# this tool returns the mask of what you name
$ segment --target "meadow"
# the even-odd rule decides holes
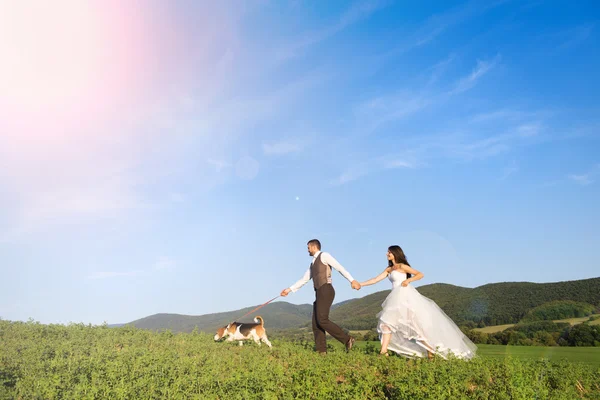
[[[410,360],[394,356],[387,358],[377,356],[378,346],[372,343],[364,343],[348,354],[332,343],[328,356],[321,356],[313,352],[312,342],[295,343],[271,338],[274,346],[272,350],[252,344],[241,347],[233,343],[215,343],[210,335],[196,332],[175,334],[168,331],[158,333],[129,327],[115,328],[74,324],[68,326],[0,321],[0,399],[322,399],[468,399],[572,399],[581,398],[600,399],[600,367],[595,363],[565,361],[552,355],[549,359],[539,359],[533,353],[494,352],[495,346],[482,346],[481,356],[469,362],[458,360]]]
[[[600,367],[600,347],[585,347],[533,346],[519,346],[479,344],[477,354],[484,359],[503,359],[512,358],[522,360],[536,360],[541,361],[545,360],[554,362],[563,361],[586,364],[595,367]],[[356,347],[363,349],[379,349],[379,342],[357,342]],[[336,342],[332,345],[338,347]],[[339,348],[341,351],[341,344]]]
[[[568,323],[574,325],[586,322],[591,325],[600,325],[600,319],[595,319],[589,320],[592,318],[589,316],[585,316],[587,317],[572,318],[553,320],[553,322],[558,323]],[[481,328],[475,328],[472,330],[484,333],[494,333],[503,331],[516,325],[517,324],[504,324],[502,325],[496,325],[488,326]]]

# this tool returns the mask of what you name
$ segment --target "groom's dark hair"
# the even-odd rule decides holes
[[[317,250],[321,250],[321,245],[320,241],[316,239],[311,239],[313,240],[308,241],[307,245],[314,245],[319,249]]]

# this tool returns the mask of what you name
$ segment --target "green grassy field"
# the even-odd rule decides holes
[[[484,359],[492,359],[513,358],[523,360],[535,360],[566,361],[587,364],[596,367],[600,367],[600,347],[554,347],[532,346],[513,346],[495,345],[479,344],[477,354]],[[357,342],[358,348],[365,348],[369,344],[379,350],[380,346],[380,342]],[[334,346],[338,346],[336,342]]]
[[[547,359],[553,361],[566,360],[570,362],[578,362],[600,367],[600,347],[553,347],[531,346],[513,346],[491,345],[484,345],[482,344],[478,346],[478,354],[485,358],[501,358],[512,357],[524,360],[534,360]]]
[[[482,328],[476,328],[472,330],[477,331],[485,333],[494,333],[499,332],[505,330],[514,326],[516,324],[507,324],[503,325],[489,326]]]
[[[554,322],[561,323],[568,323],[572,325],[580,324],[581,323],[586,322],[590,319],[589,315],[588,317],[572,318],[558,320],[554,320]],[[596,321],[592,321],[592,323],[593,325],[593,322],[597,322]]]
[[[498,332],[503,331],[514,326],[516,324],[507,324],[503,325],[488,326],[483,328],[477,328],[472,330],[487,333],[494,333]],[[573,318],[567,319],[555,320],[552,322],[561,323],[570,323],[571,325],[575,325],[580,323],[587,322],[591,317],[587,317]],[[600,319],[588,322],[591,325],[600,325]]]
[[[66,326],[31,323],[13,323],[0,320],[0,399],[320,399],[570,399],[587,398],[600,400],[600,368],[594,363],[578,362],[588,360],[581,351],[590,353],[597,349],[566,349],[572,352],[559,354],[563,349],[525,348],[482,346],[478,357],[468,362],[454,359],[410,360],[395,356],[386,358],[377,355],[379,344],[361,343],[348,354],[338,344],[331,341],[330,353],[323,357],[313,352],[313,342],[294,343],[271,337],[273,349],[252,344],[241,347],[234,343],[214,343],[211,335],[194,333],[185,334],[159,333],[127,327],[115,328],[74,325]]]

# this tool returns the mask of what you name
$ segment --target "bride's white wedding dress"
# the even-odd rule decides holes
[[[377,330],[380,334],[387,333],[392,333],[388,349],[405,356],[412,357],[426,357],[428,348],[431,352],[446,358],[450,352],[460,358],[469,359],[475,356],[477,348],[435,302],[421,294],[410,285],[402,288],[401,284],[406,278],[407,274],[394,270],[388,276],[393,286],[392,291],[382,304],[383,310],[377,314],[379,321]]]

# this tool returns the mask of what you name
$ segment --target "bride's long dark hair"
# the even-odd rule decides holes
[[[400,246],[396,245],[393,245],[388,248],[388,250],[394,257],[396,263],[403,264],[410,266],[410,265],[403,251]],[[389,267],[393,267],[394,263],[390,260],[388,260]],[[407,279],[412,277],[411,273],[406,273]]]

